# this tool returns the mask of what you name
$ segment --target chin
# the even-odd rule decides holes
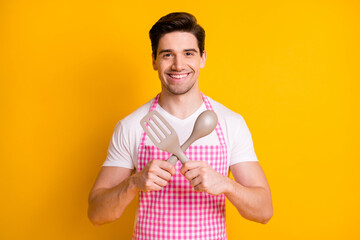
[[[183,89],[176,89],[169,87],[166,88],[168,92],[169,92],[174,95],[183,95],[187,93],[192,89],[193,85],[191,87]]]

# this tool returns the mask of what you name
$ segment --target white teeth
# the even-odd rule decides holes
[[[177,78],[178,79],[186,77],[188,74],[184,74],[182,75],[169,75],[173,78]]]

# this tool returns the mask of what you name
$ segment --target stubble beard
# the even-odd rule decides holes
[[[188,85],[183,88],[180,88],[176,86],[171,86],[164,84],[162,84],[163,88],[165,87],[167,91],[174,95],[183,95],[189,92],[194,86],[196,82],[194,82],[190,85]]]

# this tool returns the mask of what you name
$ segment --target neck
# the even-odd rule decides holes
[[[163,90],[160,95],[159,102],[160,106],[169,113],[174,116],[180,119],[184,119],[188,117],[192,114],[202,105],[203,101],[200,91],[198,89],[195,91],[190,91],[184,94],[179,95],[175,95],[163,89]]]

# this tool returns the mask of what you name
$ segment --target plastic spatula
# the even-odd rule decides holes
[[[164,151],[174,154],[182,163],[189,161],[188,157],[184,153],[181,149],[180,146],[178,137],[175,131],[167,121],[155,110],[148,113],[140,122],[141,126],[157,148]]]

